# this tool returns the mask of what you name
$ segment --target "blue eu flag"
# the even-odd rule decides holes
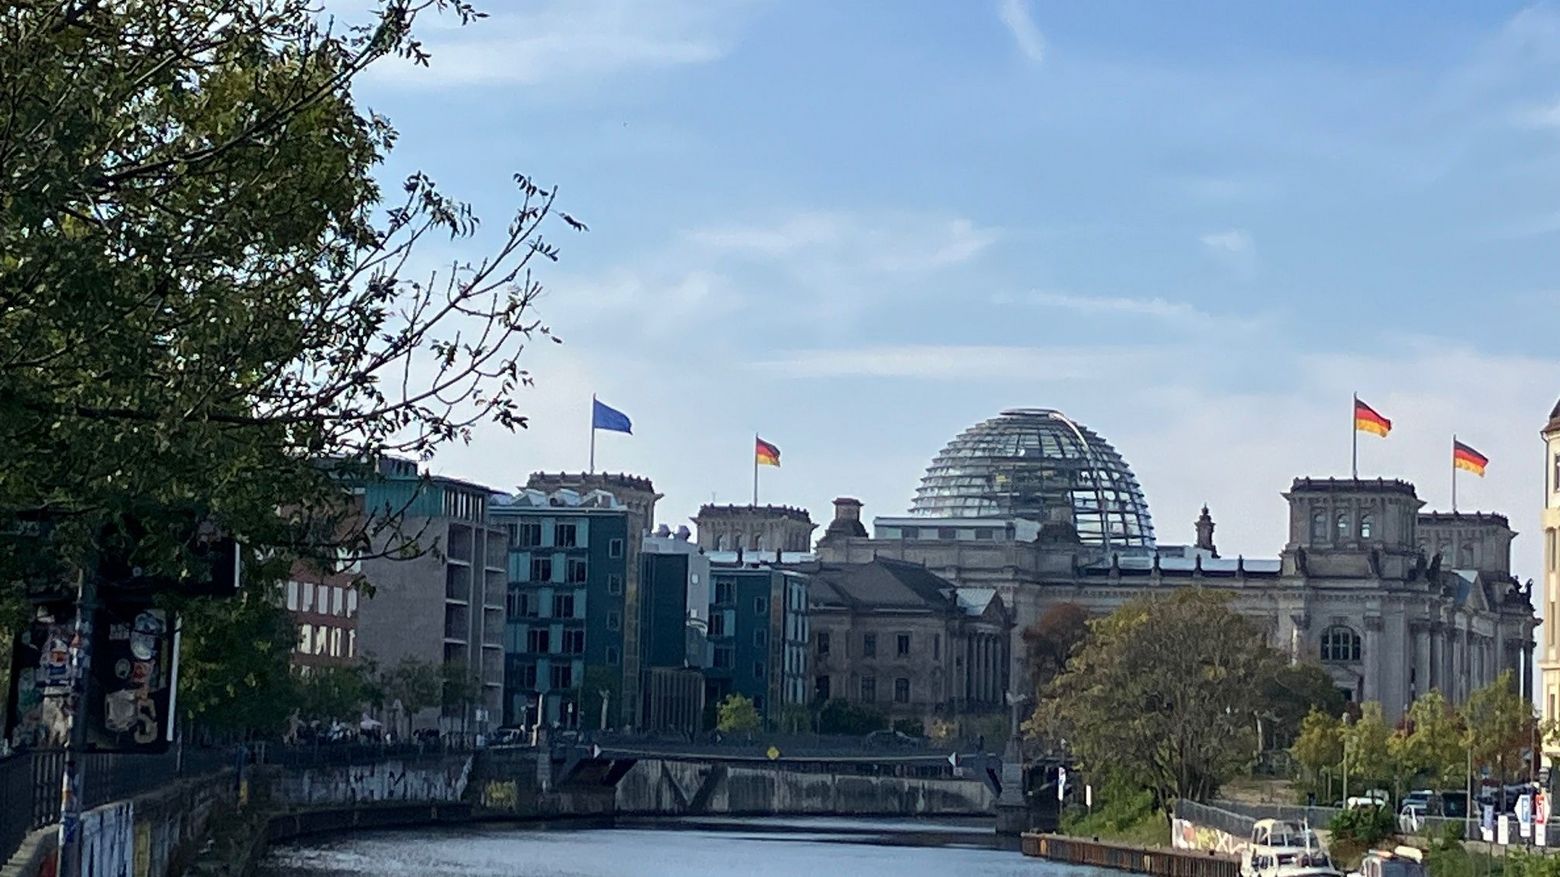
[[[593,399],[593,429],[624,432],[632,434],[630,418],[625,414],[613,408]]]

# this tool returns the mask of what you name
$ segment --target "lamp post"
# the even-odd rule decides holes
[[[1351,715],[1346,711],[1341,717],[1342,731],[1341,735],[1343,748],[1342,775],[1342,795],[1344,807],[1348,807],[1348,767],[1349,739],[1348,730],[1351,720]]]

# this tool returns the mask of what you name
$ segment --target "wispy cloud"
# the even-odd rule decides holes
[[[1560,129],[1560,100],[1549,103],[1526,106],[1514,114],[1514,121],[1520,127],[1547,130]]]
[[[902,213],[813,212],[798,213],[771,224],[710,226],[687,232],[685,239],[713,251],[760,259],[788,258],[806,251],[810,258],[836,257],[859,271],[884,272],[918,271],[951,266],[971,261],[999,238],[999,230],[979,225],[965,217],[928,216]]]
[[[428,70],[399,59],[389,59],[370,68],[371,78],[399,85],[433,89],[469,85],[534,85],[587,82],[629,73],[711,62],[727,55],[734,41],[731,11],[742,9],[743,3],[712,3],[669,0],[652,4],[617,0],[554,0],[537,5],[527,4],[523,12],[504,7],[491,9],[491,17],[460,28],[428,27],[424,34],[424,47],[433,55]]]
[[[1200,236],[1201,243],[1212,251],[1229,254],[1242,254],[1251,252],[1253,248],[1253,242],[1248,232],[1237,229],[1232,229],[1223,231],[1206,233]]]
[[[915,344],[909,345],[832,349],[806,349],[789,351],[755,364],[756,369],[794,378],[834,378],[857,377],[962,380],[1023,373],[1029,381],[1065,382],[1097,379],[1105,363],[1111,368],[1135,368],[1158,354],[1148,349]]]
[[[1011,34],[1021,52],[1032,62],[1038,62],[1043,59],[1045,48],[1044,37],[1033,19],[1028,0],[1000,0],[998,15]]]
[[[1165,320],[1201,320],[1212,319],[1209,315],[1186,303],[1171,301],[1160,297],[1142,298],[1079,295],[1053,291],[1037,290],[1018,295],[999,293],[992,296],[992,303],[1001,305],[1020,304],[1046,308],[1057,308],[1087,314],[1113,314],[1149,317]]]

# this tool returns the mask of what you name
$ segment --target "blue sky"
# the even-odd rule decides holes
[[[602,435],[597,462],[650,476],[665,494],[661,518],[676,525],[707,501],[747,502],[754,431],[783,448],[783,469],[764,471],[763,500],[808,506],[825,523],[834,495],[861,497],[868,515],[902,513],[926,463],[955,432],[1008,406],[1056,406],[1109,438],[1140,475],[1163,543],[1188,542],[1198,505],[1211,505],[1225,554],[1275,555],[1286,538],[1282,491],[1294,475],[1347,475],[1351,391],[1397,422],[1388,440],[1361,435],[1362,474],[1412,479],[1432,507],[1447,506],[1451,432],[1492,457],[1488,478],[1460,482],[1461,506],[1506,511],[1518,531],[1536,531],[1543,470],[1538,431],[1560,391],[1552,325],[1560,299],[1560,7],[1508,4],[1048,3],[1014,0],[873,3],[485,0],[492,18],[464,29],[436,23],[425,32],[432,69],[386,63],[358,87],[360,99],[391,117],[403,135],[385,176],[421,168],[497,226],[513,205],[508,179],[518,170],[559,186],[563,207],[591,225],[588,235],[562,236],[563,262],[545,269],[541,315],[568,343],[526,352],[538,385],[523,398],[534,427],[515,436],[496,429],[440,454],[434,469],[511,488],[533,470],[584,467],[591,392],[633,416],[636,436]],[[1518,539],[1518,572],[1537,571],[1537,539]],[[482,240],[427,257],[479,257]]]

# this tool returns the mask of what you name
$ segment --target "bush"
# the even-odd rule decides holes
[[[1334,841],[1352,842],[1367,846],[1374,845],[1394,835],[1396,831],[1394,814],[1386,807],[1362,807],[1343,810],[1334,817],[1329,826]]]
[[[902,718],[894,721],[892,725],[893,730],[911,737],[924,737],[925,733],[924,726],[921,720],[910,718]]]
[[[871,707],[856,705],[840,699],[833,699],[825,703],[819,711],[819,732],[825,734],[864,735],[873,731],[882,730],[888,727],[888,717],[881,711]]]

